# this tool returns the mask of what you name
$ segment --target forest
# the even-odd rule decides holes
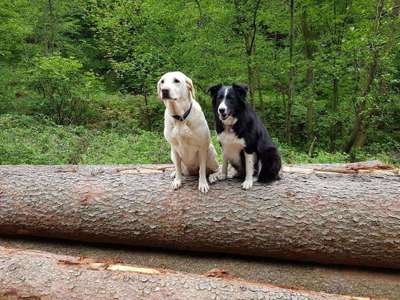
[[[197,96],[213,132],[211,101],[206,89],[213,84],[240,82],[249,86],[248,100],[260,116],[279,148],[285,163],[316,162],[342,162],[376,159],[400,165],[400,0],[269,0],[173,0],[167,1],[145,0],[13,0],[0,0],[0,164],[95,164],[118,163],[169,163],[169,147],[162,134],[164,105],[156,96],[156,81],[166,71],[180,70],[193,79]]]

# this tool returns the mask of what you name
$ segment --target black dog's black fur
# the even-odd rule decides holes
[[[218,108],[224,97],[225,90],[229,88],[225,103],[230,111],[230,114],[237,119],[237,122],[231,127],[238,138],[243,138],[245,142],[245,146],[244,151],[249,154],[256,153],[257,158],[254,165],[254,169],[259,182],[268,182],[279,179],[279,172],[281,168],[281,159],[276,146],[274,145],[268,132],[250,105],[246,100],[247,91],[247,87],[242,85],[234,84],[230,87],[219,84],[209,88],[209,92],[212,98],[214,116],[215,118],[215,125],[217,134],[222,133],[225,129],[224,125],[220,119],[218,113]],[[240,153],[241,163],[242,177],[245,167],[244,152]],[[261,162],[261,170],[258,171],[259,162]]]

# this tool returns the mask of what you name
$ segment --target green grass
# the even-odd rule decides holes
[[[164,140],[161,134],[145,131],[129,134],[124,134],[114,130],[106,129],[101,131],[88,129],[81,126],[58,126],[47,120],[38,120],[32,117],[6,114],[0,116],[0,164],[113,164],[136,163],[169,163],[169,146]]]
[[[170,163],[169,145],[165,140],[161,131],[153,132],[141,130],[136,130],[130,134],[116,129],[109,129],[95,130],[80,126],[60,126],[45,118],[41,119],[23,115],[3,114],[0,118],[0,164],[103,164]],[[329,153],[318,149],[312,158],[307,154],[287,145],[280,143],[279,150],[285,163],[324,163],[347,162],[353,159],[350,155],[343,153]],[[361,152],[357,154],[357,160],[367,160],[378,159],[388,163],[400,164],[386,153],[378,153],[372,154]],[[221,151],[214,133],[212,139],[217,151],[219,160],[221,163]]]

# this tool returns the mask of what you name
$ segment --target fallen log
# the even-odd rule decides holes
[[[75,242],[43,238],[7,237],[0,237],[0,245],[10,248],[27,249],[33,249],[62,255],[90,257],[99,261],[112,261],[132,265],[146,266],[150,268],[163,268],[185,273],[193,273],[201,275],[213,273],[217,276],[224,270],[231,276],[252,282],[271,284],[277,286],[284,286],[288,288],[308,290],[333,294],[352,295],[360,297],[371,297],[375,299],[389,299],[398,300],[400,296],[400,271],[384,269],[361,268],[350,266],[337,266],[305,263],[285,262],[280,260],[255,257],[242,257],[234,255],[223,255],[208,253],[206,255],[184,251],[168,251],[157,249],[143,249],[135,247],[116,245],[93,244],[82,242]]]
[[[170,189],[169,166],[1,166],[0,171],[0,233],[53,237],[86,241],[105,242],[188,250],[221,252],[273,257],[314,262],[395,268],[400,268],[400,178],[394,170],[353,174],[317,171],[308,173],[293,171],[283,172],[281,180],[269,185],[256,184],[251,191],[241,191],[239,181],[231,180],[214,184],[207,195],[199,194],[195,187],[197,179],[187,178],[182,189],[176,192]]]
[[[371,298],[358,298],[299,290],[294,290],[263,284],[259,284],[226,278],[211,277],[181,273],[159,269],[143,268],[110,261],[96,261],[86,258],[57,255],[46,252],[13,249],[0,247],[0,299],[140,299],[271,299],[290,300],[294,299],[315,300],[325,299],[346,300],[366,300]]]

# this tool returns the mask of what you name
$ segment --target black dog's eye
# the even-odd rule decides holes
[[[180,83],[180,82],[176,77],[174,80],[174,83]]]
[[[164,82],[164,80],[161,80],[162,85]]]

